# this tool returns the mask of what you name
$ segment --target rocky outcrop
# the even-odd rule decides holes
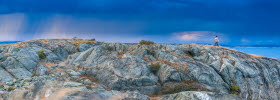
[[[81,66],[87,69],[89,75],[98,78],[98,81],[112,89],[119,90],[136,90],[144,94],[153,94],[160,90],[164,84],[171,82],[178,83],[191,80],[196,81],[206,87],[210,91],[215,91],[221,93],[230,93],[234,90],[229,89],[234,85],[238,87],[237,91],[240,91],[239,96],[248,99],[272,99],[277,100],[279,96],[279,68],[280,64],[278,60],[246,54],[238,51],[227,49],[227,48],[188,44],[186,45],[152,45],[150,46],[142,45],[116,44],[112,44],[95,46],[86,51],[72,55],[68,57],[67,64],[75,66]],[[152,63],[160,63],[160,67],[157,73],[153,73],[149,70]],[[109,47],[113,49],[106,50]]]
[[[68,57],[68,55],[74,53],[78,51],[77,48],[79,48],[79,50],[83,50],[95,45],[78,46],[72,45],[80,40],[64,39],[52,39],[48,40],[46,39],[42,39],[40,40],[34,40],[8,45],[2,45],[0,48],[0,67],[1,71],[0,76],[0,82],[5,82],[10,81],[14,79],[21,79],[31,77],[35,75],[41,75],[46,73],[47,69],[46,67],[39,63],[45,62],[46,63],[56,63],[66,60],[64,59]],[[46,59],[40,60],[37,52],[41,50],[45,50],[43,51],[48,55]]]
[[[117,43],[95,43],[79,42],[79,40],[66,39],[64,40],[34,40],[0,47],[0,83],[4,83],[1,90],[7,94],[6,98],[16,98],[14,93],[20,94],[19,99],[24,98],[41,98],[48,93],[60,94],[59,89],[48,89],[54,87],[63,87],[70,93],[63,94],[62,98],[67,99],[67,98],[88,99],[97,97],[101,99],[109,99],[120,95],[121,99],[150,99],[145,95],[152,95],[156,98],[165,100],[170,99],[175,99],[182,100],[186,98],[193,100],[235,100],[245,99],[276,100],[280,99],[280,94],[279,90],[280,82],[280,62],[279,60],[247,54],[226,48],[203,45],[188,44],[180,45],[165,45],[161,44],[149,45],[127,44]],[[29,82],[21,81],[30,78],[35,78],[42,77],[43,82],[39,84],[43,89],[34,92],[31,88],[23,89],[26,86],[34,86],[37,82],[33,81]],[[41,60],[37,53],[40,50],[44,50],[47,55],[46,59]],[[95,88],[103,88],[102,92]],[[27,94],[31,94],[28,96],[22,96]]]
[[[94,77],[98,78],[99,82],[101,82],[105,85],[112,89],[117,90],[136,90],[141,91],[141,93],[147,94],[151,94],[155,92],[159,87],[158,78],[153,74],[150,71],[147,64],[141,58],[137,57],[127,57],[120,59],[115,58],[120,55],[116,52],[111,54],[116,54],[116,56],[105,56],[111,53],[111,51],[106,50],[105,51],[104,46],[97,46],[96,48],[92,48],[84,52],[78,53],[74,55],[69,56],[68,61],[68,63],[73,63],[75,67],[76,66],[81,66],[91,71],[86,73]],[[118,47],[124,49],[127,47]]]

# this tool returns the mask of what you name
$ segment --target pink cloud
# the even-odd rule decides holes
[[[202,35],[198,34],[194,34],[193,33],[189,34],[184,34],[178,37],[183,40],[190,41],[200,39],[198,38]]]
[[[212,31],[186,31],[182,32],[179,32],[173,33],[173,37],[170,39],[175,43],[179,42],[190,43],[204,43],[211,44],[215,43],[214,39],[216,35],[219,37],[220,43],[224,43],[225,44],[229,42],[230,40],[230,39],[226,34]]]
[[[201,41],[208,41],[209,39],[212,40],[211,36],[212,37],[215,37],[213,36],[218,35],[222,33],[218,33],[210,31],[186,31],[184,32],[178,32],[173,34],[175,34],[177,39],[185,41],[196,41],[200,40]]]

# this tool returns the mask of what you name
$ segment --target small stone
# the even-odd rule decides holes
[[[70,80],[75,81],[78,79],[78,76],[71,76]]]
[[[88,79],[87,79],[83,81],[83,84],[88,85],[93,83]]]
[[[80,76],[81,74],[81,73],[71,70],[66,72],[72,76]]]
[[[6,82],[5,84],[9,86],[11,86],[15,84],[12,82]]]
[[[4,89],[6,90],[11,86],[6,85],[4,85]]]
[[[41,64],[37,67],[36,74],[39,75],[45,75],[48,71],[47,67],[45,65]]]
[[[82,86],[83,84],[82,83],[74,82],[66,82],[65,81],[64,86],[75,87]]]

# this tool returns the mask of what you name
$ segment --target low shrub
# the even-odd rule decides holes
[[[94,38],[92,39],[88,40],[90,41],[96,41],[96,39]]]
[[[38,55],[40,59],[41,60],[46,59],[47,55],[48,56],[45,52],[44,50],[40,50],[39,52],[38,50]]]
[[[237,85],[232,85],[230,88],[230,92],[228,93],[238,95],[240,93],[239,86]]]
[[[155,43],[151,41],[143,40],[141,40],[140,43],[140,45],[154,45]]]
[[[109,46],[105,46],[104,49],[109,51],[113,51],[113,47]]]
[[[155,74],[158,72],[161,66],[160,63],[155,63],[150,65],[150,70]]]
[[[6,90],[11,91],[12,91],[16,89],[16,87],[10,87]]]

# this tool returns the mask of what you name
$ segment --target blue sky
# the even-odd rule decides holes
[[[143,39],[151,40],[160,43],[213,43],[213,39],[215,35],[219,36],[222,44],[246,45],[251,44],[280,44],[280,31],[279,27],[280,19],[280,1],[274,0],[0,0],[0,41],[13,40],[27,40],[39,38],[70,38],[76,36],[82,38],[95,38],[98,40],[114,42],[137,42]]]

